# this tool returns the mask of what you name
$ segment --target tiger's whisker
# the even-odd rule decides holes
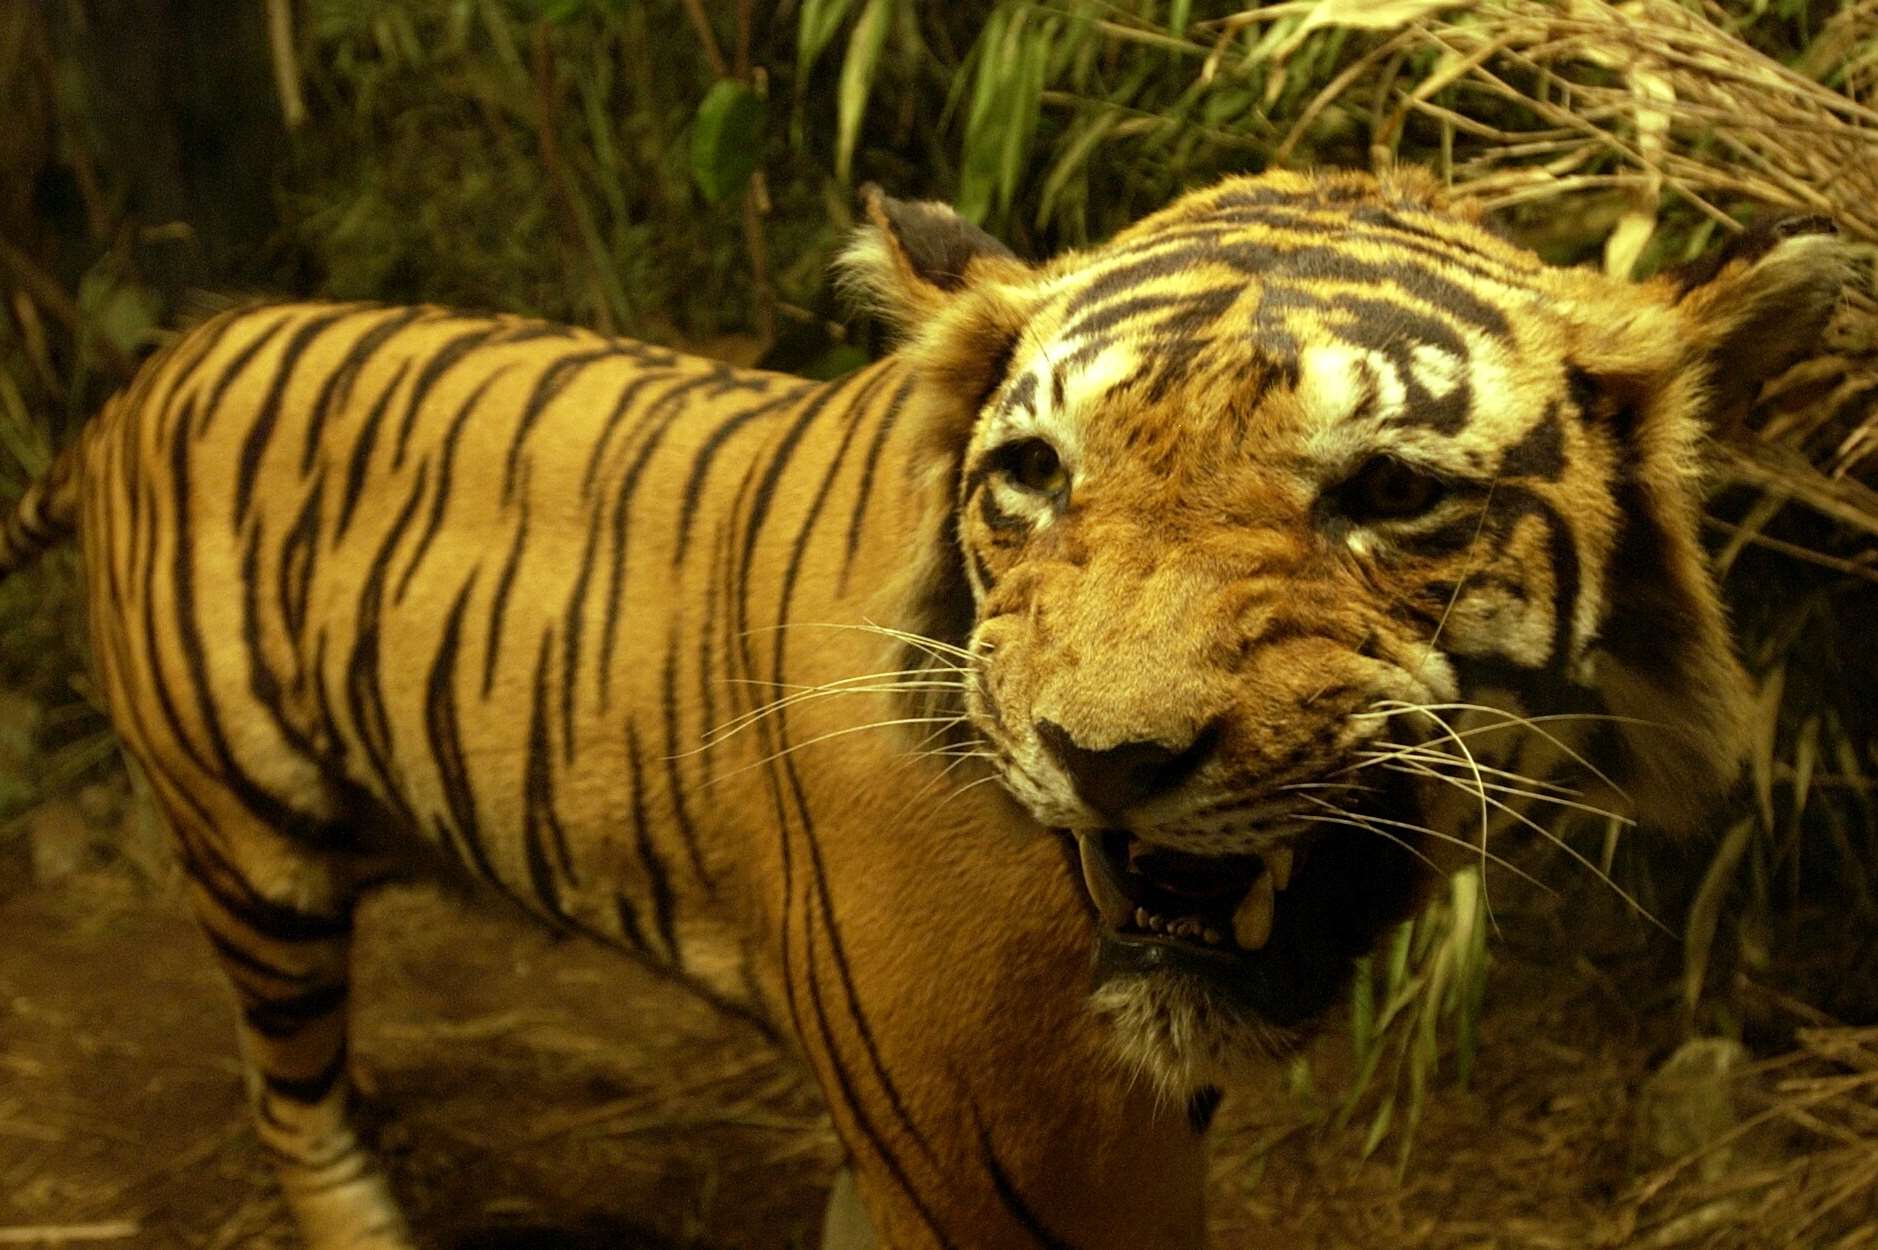
[[[830,731],[790,745],[742,766],[717,775],[712,779],[714,784],[748,771],[765,766],[803,749],[832,739],[866,731],[907,725],[926,724],[950,725],[962,723],[967,719],[962,716],[948,717],[907,717],[867,723]]]
[[[1512,797],[1547,803],[1614,821],[1626,826],[1636,826],[1636,819],[1591,804],[1502,782],[1481,782],[1487,790]],[[1455,764],[1453,757],[1420,753],[1412,753],[1398,758],[1416,761],[1421,767],[1409,770],[1393,759],[1383,762],[1383,766],[1394,771],[1421,773],[1424,768],[1440,763]]]
[[[1426,769],[1424,775],[1433,780],[1438,780],[1481,798],[1485,802],[1502,811],[1553,844],[1592,873],[1597,879],[1607,886],[1637,914],[1671,937],[1679,936],[1593,862],[1562,838],[1511,805],[1468,787],[1461,778]],[[1424,770],[1406,769],[1419,772]]]
[[[1388,713],[1367,712],[1356,715],[1395,715],[1419,711],[1432,714],[1431,710],[1468,710],[1499,715],[1503,720],[1490,725],[1473,727],[1458,733],[1455,737],[1470,737],[1483,733],[1518,727],[1526,727],[1553,745],[1628,802],[1632,797],[1609,776],[1576,750],[1555,735],[1541,727],[1542,723],[1578,720],[1596,721],[1617,719],[1622,724],[1629,718],[1613,718],[1598,714],[1562,713],[1530,717],[1517,715],[1487,705],[1465,704],[1420,705],[1396,703]],[[1389,706],[1392,700],[1381,706]]]
[[[1464,762],[1455,756],[1432,750],[1420,744],[1379,743],[1382,749],[1362,753],[1367,762],[1358,767],[1367,767],[1405,757],[1419,758],[1431,764],[1446,764],[1464,767]],[[1582,797],[1582,791],[1572,787],[1514,771],[1481,763],[1478,767],[1480,772],[1569,798]]]
[[[1473,854],[1483,850],[1474,843],[1424,824],[1379,816],[1372,813],[1353,813],[1318,799],[1312,800],[1342,818],[1378,824],[1426,835],[1446,844],[1457,846]],[[1503,868],[1525,881],[1547,892],[1553,892],[1550,887],[1510,861],[1494,853],[1487,852],[1482,861],[1483,865],[1491,863]],[[1307,814],[1297,817],[1301,819],[1322,819]]]

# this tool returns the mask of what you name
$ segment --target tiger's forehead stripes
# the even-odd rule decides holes
[[[1032,324],[1053,324],[1052,347],[1072,368],[1102,357],[1118,342],[1137,346],[1150,405],[1191,380],[1201,361],[1216,375],[1233,355],[1249,384],[1298,380],[1300,354],[1328,339],[1358,349],[1376,376],[1376,416],[1450,437],[1465,432],[1477,416],[1503,407],[1509,385],[1501,362],[1521,348],[1515,326],[1539,299],[1547,271],[1536,258],[1413,206],[1359,201],[1336,180],[1266,188],[1231,188],[1151,217],[1058,275],[1058,291]]]

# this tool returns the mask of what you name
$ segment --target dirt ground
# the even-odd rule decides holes
[[[415,1225],[438,1247],[810,1247],[837,1149],[813,1090],[755,1034],[607,952],[424,891],[398,890],[372,900],[361,920],[357,1052],[376,1089],[384,1150]],[[0,1244],[269,1250],[294,1244],[242,1108],[228,997],[174,891],[121,866],[87,869],[0,897]],[[1216,1248],[1554,1248],[1658,1244],[1619,1197],[1637,1171],[1633,1103],[1640,1082],[1665,1051],[1667,1006],[1625,990],[1626,968],[1674,955],[1668,939],[1629,928],[1608,950],[1588,950],[1566,934],[1563,908],[1534,908],[1496,938],[1490,1004],[1472,1084],[1434,1089],[1405,1178],[1397,1181],[1392,1144],[1361,1161],[1362,1125],[1326,1131],[1322,1106],[1276,1087],[1229,1097],[1217,1134],[1212,1237]],[[1348,1045],[1332,1036],[1314,1056],[1328,1083]],[[63,1230],[64,1242],[29,1240],[33,1229]]]

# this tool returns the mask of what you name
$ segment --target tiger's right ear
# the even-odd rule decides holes
[[[858,296],[866,308],[905,329],[939,313],[960,291],[987,279],[1020,277],[1028,270],[1005,245],[939,201],[901,201],[885,195],[877,185],[869,183],[858,191],[863,224],[839,262],[845,285]]]
[[[863,224],[838,263],[841,284],[856,304],[895,325],[904,337],[899,352],[918,372],[976,412],[977,405],[1002,379],[1030,309],[1030,285],[1037,273],[1000,242],[940,202],[895,200],[870,183],[860,190]]]

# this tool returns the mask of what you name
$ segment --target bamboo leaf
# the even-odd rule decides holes
[[[1367,955],[1357,959],[1351,999],[1351,1042],[1353,1053],[1359,1056],[1367,1055],[1374,1040],[1375,1006],[1371,959]]]
[[[1021,53],[1011,92],[1004,102],[1002,139],[997,184],[997,201],[1000,211],[1007,211],[1023,173],[1041,112],[1041,100],[1047,65],[1057,26],[1056,22],[1048,22],[1032,28],[1021,44]]]
[[[1727,832],[1710,863],[1690,909],[1685,938],[1683,999],[1685,1012],[1692,1015],[1701,995],[1723,904],[1735,877],[1737,868],[1751,844],[1754,822],[1752,817],[1744,817]]]
[[[797,48],[796,89],[798,93],[802,92],[815,63],[851,8],[852,0],[803,0],[798,23]]]
[[[1791,817],[1796,824],[1804,813],[1818,759],[1821,725],[1820,716],[1810,716],[1803,723],[1795,748],[1792,766],[1793,772]]]
[[[1122,116],[1120,110],[1108,109],[1098,114],[1080,128],[1063,147],[1046,176],[1039,193],[1035,224],[1040,228],[1049,220],[1065,187],[1071,178],[1084,171],[1095,148],[1112,133]]]
[[[716,205],[737,196],[749,182],[761,148],[766,119],[765,103],[749,85],[738,81],[727,79],[715,83],[699,107],[692,129],[691,168],[692,178],[709,202]]]
[[[995,191],[1002,150],[1002,129],[996,124],[1008,97],[1015,66],[1012,46],[1021,40],[1023,11],[999,7],[988,20],[974,50],[976,66],[968,112],[960,178],[959,212],[970,221],[981,222],[989,211]]]
[[[891,21],[893,0],[868,0],[851,33],[842,69],[837,99],[837,126],[836,169],[838,179],[845,183],[850,179],[852,155]]]
[[[1775,751],[1781,702],[1784,685],[1785,669],[1783,664],[1771,671],[1763,682],[1757,701],[1754,737],[1750,753],[1752,779],[1764,828],[1770,832],[1776,827],[1772,795]]]

